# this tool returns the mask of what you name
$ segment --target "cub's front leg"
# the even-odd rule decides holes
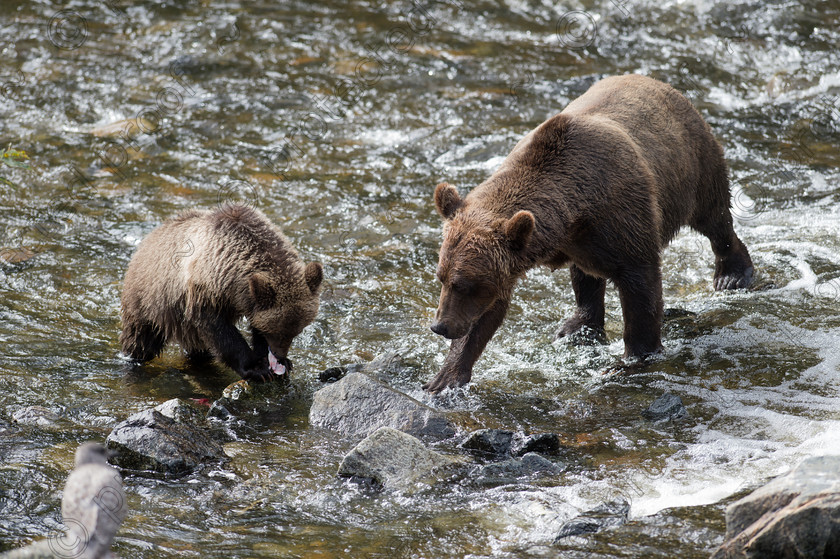
[[[199,320],[200,327],[205,344],[216,357],[237,372],[243,379],[259,382],[264,382],[271,379],[271,372],[268,366],[267,350],[264,354],[258,354],[253,351],[234,324],[228,323],[224,318],[217,316],[212,317],[205,313]]]

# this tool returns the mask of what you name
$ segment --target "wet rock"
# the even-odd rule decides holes
[[[110,462],[122,468],[139,471],[147,471],[171,474],[184,474],[192,471],[201,464],[225,460],[225,455],[221,445],[206,434],[203,428],[187,423],[181,423],[163,414],[156,409],[149,409],[135,414],[116,426],[106,439],[107,448],[116,452]]]
[[[43,406],[33,405],[15,411],[12,415],[12,421],[20,425],[44,428],[54,428],[59,421],[61,421],[61,416],[57,413]]]
[[[381,427],[372,434],[360,442],[343,460],[338,471],[338,475],[371,481],[376,485],[388,488],[396,488],[408,486],[430,475],[435,469],[455,463],[456,461],[427,448],[420,440],[401,431],[388,427]]]
[[[211,404],[208,413],[208,417],[226,420],[247,415],[257,415],[264,416],[288,412],[288,402],[292,395],[288,378],[278,378],[272,381],[263,383],[255,383],[242,379],[227,386],[222,392],[222,396]]]
[[[347,364],[329,368],[319,374],[319,380],[324,383],[336,382],[345,376],[350,373],[363,372],[381,381],[386,383],[406,369],[401,355],[397,351],[391,350],[375,358],[371,361],[365,364]]]
[[[385,426],[394,428],[415,436],[436,439],[447,438],[454,435],[455,431],[451,423],[442,413],[364,373],[350,373],[342,379],[319,390],[315,394],[309,417],[311,425],[333,430],[351,438],[362,438]]]
[[[406,368],[402,356],[394,350],[390,350],[378,356],[368,363],[363,366],[362,371],[367,374],[385,382],[397,376]]]
[[[481,466],[475,473],[475,485],[492,486],[514,483],[520,479],[527,478],[541,477],[547,475],[556,475],[562,473],[562,467],[535,453],[528,453],[521,457]]]
[[[154,409],[178,423],[185,423],[195,425],[200,425],[203,420],[201,412],[189,403],[180,399],[176,398],[167,401],[155,407]]]
[[[511,452],[514,456],[522,456],[526,454],[535,452],[541,454],[554,454],[558,453],[561,447],[559,435],[554,433],[541,433],[526,436],[518,435],[514,436]]]
[[[234,419],[234,414],[226,407],[224,402],[217,400],[210,405],[207,415],[208,419],[216,419],[226,421]]]
[[[624,497],[615,500],[602,504],[591,510],[586,512],[564,524],[555,539],[555,543],[569,537],[599,532],[606,529],[620,526],[626,523],[631,504]]]
[[[688,413],[680,397],[668,392],[666,392],[652,403],[642,414],[646,419],[653,421],[660,421],[680,419],[686,417]]]
[[[363,365],[359,364],[352,364],[350,365],[345,365],[329,368],[319,374],[319,381],[323,383],[331,383],[339,380],[351,372],[358,372],[363,369]]]
[[[776,479],[729,506],[726,511],[726,534],[724,544],[712,554],[712,559],[769,558],[809,558],[840,557],[840,456],[824,456],[806,459],[790,473]]]
[[[514,434],[510,431],[495,429],[482,429],[472,433],[461,445],[462,448],[474,451],[482,455],[490,455],[501,456],[510,454]]]

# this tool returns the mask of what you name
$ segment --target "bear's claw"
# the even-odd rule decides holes
[[[258,383],[263,383],[269,381],[276,376],[271,371],[266,368],[265,370],[261,369],[255,369],[244,371],[240,376],[245,380]]]
[[[718,275],[714,279],[714,289],[717,291],[747,288],[753,283],[754,269],[751,265],[740,273],[731,273]]]

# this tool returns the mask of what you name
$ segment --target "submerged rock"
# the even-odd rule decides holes
[[[525,436],[519,434],[515,435],[511,451],[514,456],[522,456],[526,454],[535,452],[541,454],[556,454],[561,449],[560,439],[559,435],[555,433],[541,433]]]
[[[333,430],[351,438],[362,438],[385,426],[399,430],[415,436],[437,439],[447,438],[455,434],[455,430],[451,423],[442,413],[364,373],[351,373],[337,382],[326,386],[315,393],[309,417],[311,425]]]
[[[206,434],[204,428],[187,422],[181,422],[165,415],[156,409],[150,409],[134,414],[116,426],[106,439],[107,448],[116,452],[110,462],[122,468],[140,471],[148,471],[172,474],[184,474],[190,472],[203,463],[223,461],[226,457],[221,445]]]
[[[348,365],[343,365],[329,368],[319,374],[319,381],[323,383],[332,383],[337,381],[352,372],[358,372],[362,370],[364,366],[360,364],[350,364]]]
[[[555,539],[555,543],[565,538],[599,532],[606,529],[620,526],[626,523],[631,504],[624,498],[620,498],[600,505],[586,512],[564,524]]]
[[[559,435],[554,433],[541,433],[529,435],[520,432],[514,433],[510,431],[495,429],[480,429],[470,434],[460,446],[465,449],[472,451],[480,457],[488,458],[510,456],[520,457],[528,453],[555,454],[561,449],[561,443]]]
[[[528,453],[524,456],[482,466],[475,473],[475,484],[479,485],[490,486],[509,484],[524,478],[532,478],[559,474],[563,471],[562,467],[535,453]]]
[[[15,411],[12,415],[13,422],[20,425],[36,427],[49,429],[57,427],[57,423],[61,421],[61,416],[54,411],[43,406],[33,405]]]
[[[227,386],[223,391],[222,396],[211,404],[208,413],[209,417],[225,420],[245,415],[265,415],[288,411],[288,401],[291,395],[289,380],[287,376],[263,383],[255,383],[242,379]]]
[[[329,368],[319,374],[319,380],[324,383],[331,383],[339,380],[348,374],[353,373],[362,372],[381,381],[386,383],[405,369],[402,357],[396,350],[390,350],[378,356],[369,362],[365,364],[356,363],[352,364],[347,364]]]
[[[396,376],[406,368],[402,357],[396,350],[390,350],[373,359],[373,360],[363,366],[362,372],[366,373],[385,382]]]
[[[449,458],[429,449],[418,439],[401,431],[388,427],[381,427],[372,434],[360,442],[343,460],[338,471],[338,476],[358,478],[371,481],[376,485],[391,488],[403,487],[414,483],[426,477],[438,468],[456,463],[455,459]]]
[[[653,421],[674,420],[686,417],[688,413],[680,397],[668,392],[666,392],[652,403],[642,414],[647,419]]]
[[[514,433],[510,431],[495,429],[481,429],[472,433],[461,445],[462,448],[474,451],[483,455],[489,455],[502,456],[510,454]]]
[[[726,531],[725,542],[712,554],[712,559],[768,558],[817,558],[840,557],[840,456],[824,456],[806,459],[790,473],[776,479],[729,506],[726,511]]]

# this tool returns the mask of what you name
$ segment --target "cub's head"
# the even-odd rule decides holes
[[[319,306],[319,294],[324,272],[320,263],[312,262],[306,265],[301,278],[294,278],[290,281],[286,278],[279,278],[264,272],[253,273],[249,279],[249,290],[255,307],[249,318],[250,325],[260,331],[264,336],[272,353],[278,358],[285,358],[293,339],[307,326],[315,320]]]
[[[485,210],[467,208],[455,188],[445,182],[436,187],[434,198],[437,210],[444,219],[443,241],[439,256],[437,276],[442,285],[440,299],[432,331],[450,339],[455,339],[465,336],[476,321],[500,298],[509,298],[517,276],[514,272],[514,264],[517,255],[527,244],[535,226],[534,217],[530,212],[520,211],[507,219],[495,217]]]

